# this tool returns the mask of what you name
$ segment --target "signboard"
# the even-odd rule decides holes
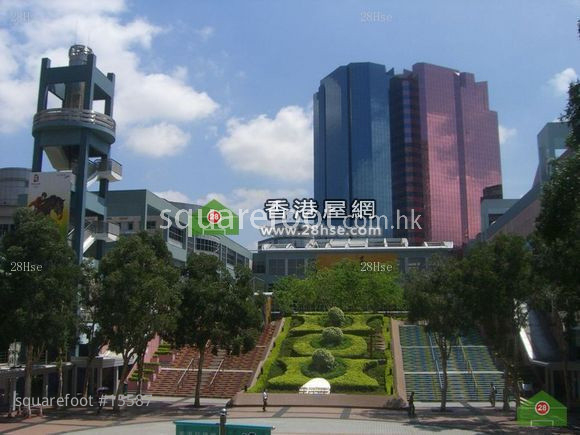
[[[528,400],[522,399],[521,405],[517,408],[517,420],[520,425],[529,426],[567,426],[567,410],[565,406],[544,391],[541,391]]]
[[[72,173],[62,172],[32,172],[30,176],[28,195],[28,206],[40,213],[44,214],[52,218],[60,228],[62,235],[67,236],[70,210],[71,184],[74,176]]]
[[[219,423],[206,420],[181,420],[179,421],[174,421],[176,428],[176,435],[219,435]],[[255,425],[231,423],[226,423],[226,435],[271,435],[273,428],[272,426]]]

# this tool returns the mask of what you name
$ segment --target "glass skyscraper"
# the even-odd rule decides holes
[[[473,74],[424,63],[415,64],[412,70],[396,75],[381,65],[369,63],[355,63],[340,67],[321,81],[319,90],[314,97],[314,192],[319,204],[325,199],[376,199],[377,214],[387,216],[396,226],[397,210],[411,222],[412,211],[421,215],[419,222],[422,228],[394,230],[394,236],[407,238],[414,244],[430,241],[452,241],[459,246],[476,236],[481,230],[480,203],[484,188],[501,184],[501,172],[497,113],[489,110],[487,82],[476,82]]]
[[[475,82],[473,74],[420,62],[412,67],[418,83],[423,164],[423,174],[426,239],[433,241],[452,241],[460,245],[475,237],[481,230],[480,203],[485,187],[501,184],[501,169],[497,112],[489,110],[487,82]]]
[[[391,151],[389,104],[388,99],[390,81],[394,74],[393,69],[387,72],[384,65],[369,63],[352,63],[338,68],[322,80],[318,91],[314,96],[314,190],[315,198],[322,208],[325,199],[346,200],[351,204],[354,199],[371,199],[376,201],[376,215],[387,216],[390,222],[392,215]],[[384,235],[391,236],[390,229]]]

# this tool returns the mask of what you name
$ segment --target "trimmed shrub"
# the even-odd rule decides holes
[[[321,372],[317,371],[313,366],[312,360],[301,364],[301,370],[302,374],[310,378],[314,378],[321,377],[328,380],[342,376],[346,374],[347,367],[344,360],[336,358],[334,366],[330,371]]]
[[[343,326],[346,322],[346,318],[344,313],[340,308],[336,307],[333,307],[328,310],[327,316],[328,314],[328,321],[330,325],[337,327]]]
[[[295,338],[295,339],[291,347],[293,355],[302,356],[311,356],[317,348],[327,348],[335,357],[352,358],[365,358],[368,352],[368,345],[366,341],[363,337],[353,335],[345,334],[340,344],[334,347],[327,347],[322,341],[322,334],[310,334]]]
[[[341,329],[336,327],[326,327],[322,332],[322,343],[332,346],[336,346],[340,344],[343,338],[343,333]]]
[[[312,363],[311,365],[313,369],[321,373],[327,372],[333,369],[336,363],[335,358],[329,350],[323,349],[316,349],[312,356]]]

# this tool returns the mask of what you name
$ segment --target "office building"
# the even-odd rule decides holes
[[[449,240],[460,246],[474,238],[481,231],[480,204],[484,188],[501,184],[500,152],[497,113],[489,109],[487,82],[476,82],[473,74],[424,63],[416,63],[411,70],[395,75],[393,71],[385,72],[384,66],[370,63],[357,63],[339,67],[322,81],[314,99],[314,192],[319,203],[325,199],[376,199],[378,215],[386,215],[395,227],[393,236],[407,238],[413,245],[426,241]],[[418,215],[421,228],[405,228],[398,216],[405,215],[410,222],[413,212]],[[385,235],[389,237],[393,228],[387,228]]]
[[[321,80],[318,92],[314,94],[314,175],[315,179],[314,192],[315,198],[321,208],[325,199],[344,200],[351,204],[356,199],[360,200],[369,199],[375,200],[375,213],[380,216],[392,217],[391,156],[390,122],[388,98],[389,84],[393,74],[393,70],[387,72],[385,66],[372,63],[353,63],[340,67]],[[391,230],[387,229],[385,235],[390,236]]]

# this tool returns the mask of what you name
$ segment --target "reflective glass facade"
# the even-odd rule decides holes
[[[417,245],[425,241],[423,187],[423,169],[421,147],[421,135],[419,119],[419,99],[417,79],[409,71],[394,77],[391,81],[389,102],[390,101],[392,169],[393,209],[396,220],[398,209],[401,215],[410,217],[414,214],[423,216],[417,221],[422,228],[395,229],[394,236],[408,239],[410,244]]]
[[[408,238],[412,245],[426,241],[451,241],[460,246],[481,232],[480,203],[485,187],[501,184],[501,173],[497,113],[489,110],[487,82],[476,82],[473,74],[424,63],[415,64],[411,70],[395,76],[393,71],[386,72],[385,66],[369,63],[355,63],[340,67],[322,80],[318,91],[314,96],[314,196],[321,204],[324,199],[376,199],[377,214],[388,216],[392,224],[398,218],[397,211],[411,222],[413,216],[421,215],[419,222],[422,228],[389,231],[385,235]]]
[[[484,187],[501,184],[501,173],[497,113],[489,110],[488,101],[487,82],[475,82],[473,74],[461,73],[451,69],[423,63],[413,65],[413,72],[418,80],[422,151],[423,155],[424,193],[426,236],[428,240],[448,240],[460,245],[475,237],[480,231],[480,202]]]
[[[338,68],[322,80],[318,91],[314,96],[314,174],[315,182],[314,191],[316,199],[321,205],[325,199],[334,199],[347,200],[350,204],[355,199],[374,199],[376,203],[376,214],[387,216],[390,221],[392,214],[391,153],[390,126],[388,96],[390,80],[394,74],[392,70],[387,73],[385,66],[371,63],[353,63]]]

